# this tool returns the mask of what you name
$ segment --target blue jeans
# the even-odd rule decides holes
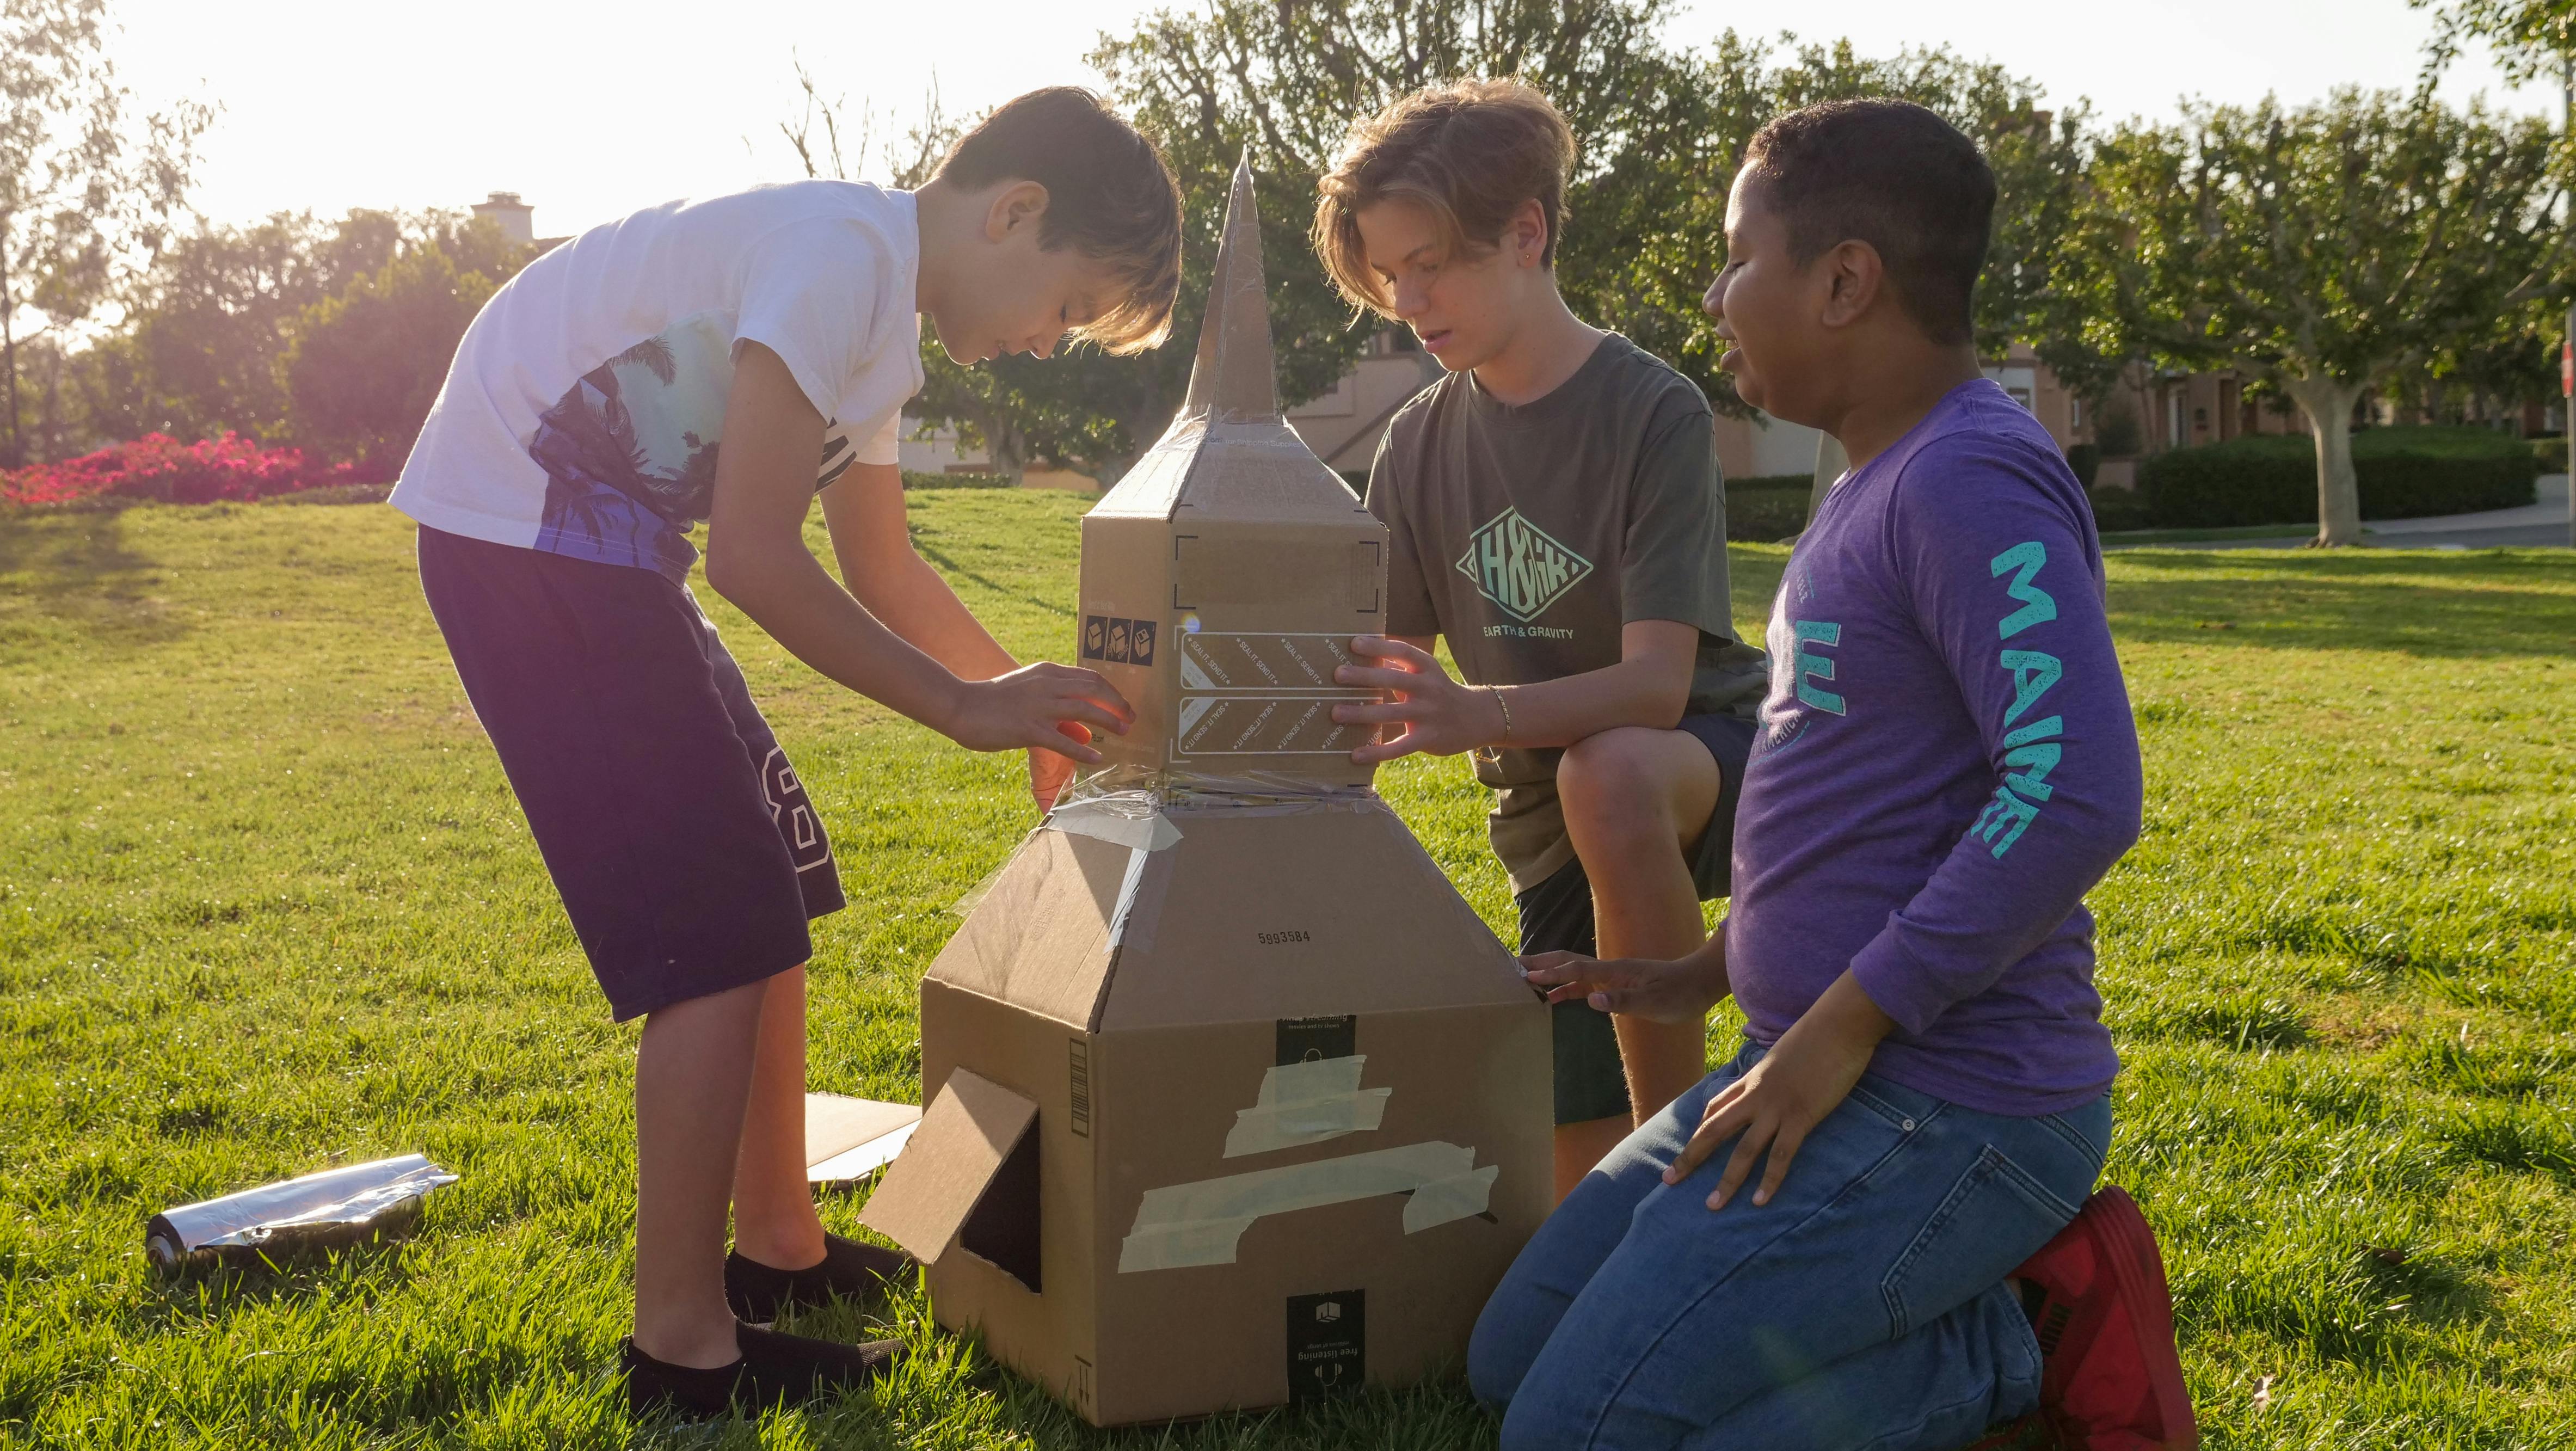
[[[1984,1115],[1869,1075],[1808,1137],[1771,1204],[1751,1204],[1752,1178],[1722,1212],[1704,1207],[1731,1149],[1722,1148],[1678,1186],[1661,1183],[1711,1099],[1761,1059],[1751,1045],[1614,1149],[1539,1229],[1480,1315],[1468,1357],[1477,1396],[1503,1411],[1504,1451],[1689,1447],[1885,1451],[1954,1448],[2037,1405],[2041,1356],[2029,1324],[2002,1280],[2070,1221],[2092,1188],[2109,1146],[2108,1098],[2047,1118]]]

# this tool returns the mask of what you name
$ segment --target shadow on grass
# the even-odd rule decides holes
[[[258,1260],[230,1258],[167,1272],[146,1269],[146,1295],[131,1316],[137,1325],[157,1330],[184,1329],[250,1309],[287,1302],[321,1299],[370,1303],[389,1298],[412,1281],[406,1261],[410,1238],[391,1235],[340,1247],[263,1256]]]
[[[2124,643],[2196,644],[2295,650],[2393,650],[2430,657],[2567,656],[2576,641],[2576,554],[2513,550],[2459,557],[2365,550],[2251,554],[2137,549],[2117,555],[2111,597],[2113,629]]]
[[[124,510],[63,512],[0,508],[0,658],[23,659],[37,643],[21,620],[28,615],[77,629],[97,644],[133,648],[162,644],[186,635],[191,626],[169,613],[151,591],[163,582],[162,564],[128,547]]]
[[[1075,618],[1077,611],[1062,600],[1045,598],[1001,583],[964,566],[935,546],[916,539],[915,547],[921,556],[951,578],[967,581],[998,596],[1068,620]]]
[[[1471,1451],[1495,1445],[1499,1423],[1473,1399],[1456,1364],[1432,1367],[1420,1383],[1406,1388],[1364,1387],[1352,1393],[1260,1409],[1102,1429],[1090,1426],[1038,1384],[998,1363],[979,1334],[933,1329],[927,1300],[915,1286],[865,1305],[846,1300],[792,1314],[779,1328],[850,1344],[891,1335],[907,1344],[910,1362],[885,1391],[818,1405],[800,1414],[811,1445],[869,1448],[927,1444],[926,1428],[940,1427],[944,1445],[1023,1445],[1074,1451],[1406,1451],[1412,1448]],[[684,1429],[655,1423],[635,1444],[658,1448],[697,1445]],[[751,1427],[736,1421],[735,1435]],[[1186,1353],[1175,1343],[1166,1353]]]

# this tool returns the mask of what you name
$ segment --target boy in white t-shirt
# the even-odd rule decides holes
[[[391,501],[419,523],[423,588],[616,1018],[645,1017],[637,1064],[636,1318],[622,1357],[632,1407],[702,1414],[823,1394],[882,1375],[899,1347],[837,1345],[765,1329],[782,1307],[867,1291],[912,1268],[902,1255],[825,1234],[809,1199],[803,1156],[806,921],[844,905],[821,823],[728,654],[685,587],[694,524],[707,523],[706,581],[812,668],[977,750],[1030,749],[1032,792],[1046,806],[1097,730],[1124,731],[1133,712],[1090,670],[1015,663],[909,544],[897,460],[898,410],[920,385],[919,314],[961,364],[1021,351],[1047,357],[1068,333],[1121,353],[1161,342],[1177,288],[1181,197],[1156,148],[1086,91],[1053,87],[1012,100],[960,141],[918,193],[820,180],[649,209],[587,232],[535,261],[492,298],[469,330]],[[802,522],[818,493],[846,590],[803,545]]]

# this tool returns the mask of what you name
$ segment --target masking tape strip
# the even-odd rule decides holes
[[[1313,1100],[1242,1111],[1227,1138],[1224,1157],[1231,1158],[1306,1145],[1380,1127],[1392,1088],[1378,1088],[1327,1099]]]
[[[1154,806],[1133,804],[1103,797],[1079,802],[1051,813],[1044,825],[1049,829],[1092,837],[1140,851],[1161,851],[1179,842],[1182,834],[1163,812]]]
[[[1409,1198],[1403,1213],[1403,1227],[1407,1235],[1442,1224],[1484,1213],[1500,1166],[1496,1164],[1482,1167],[1466,1174],[1424,1185]]]
[[[1358,1085],[1365,1054],[1275,1066],[1266,1073],[1254,1107],[1241,1111],[1226,1141],[1224,1157],[1231,1158],[1320,1142],[1354,1132],[1376,1130],[1381,1123],[1392,1088],[1361,1090]]]
[[[1415,1193],[1437,1185],[1437,1200],[1417,1219],[1408,1204],[1405,1233],[1483,1212],[1497,1166],[1476,1170],[1473,1150],[1437,1140],[1309,1163],[1147,1190],[1121,1249],[1120,1273],[1234,1263],[1241,1234],[1261,1217],[1395,1193]]]

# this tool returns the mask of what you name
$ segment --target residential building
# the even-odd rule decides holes
[[[1443,374],[1438,361],[1422,351],[1408,329],[1384,328],[1373,335],[1362,355],[1328,393],[1284,411],[1287,422],[1311,451],[1358,487],[1363,487],[1380,441],[1397,410]]]
[[[523,202],[518,192],[492,191],[485,202],[472,204],[470,210],[475,217],[493,220],[506,238],[520,246],[532,245],[537,241],[533,226],[533,207]]]

